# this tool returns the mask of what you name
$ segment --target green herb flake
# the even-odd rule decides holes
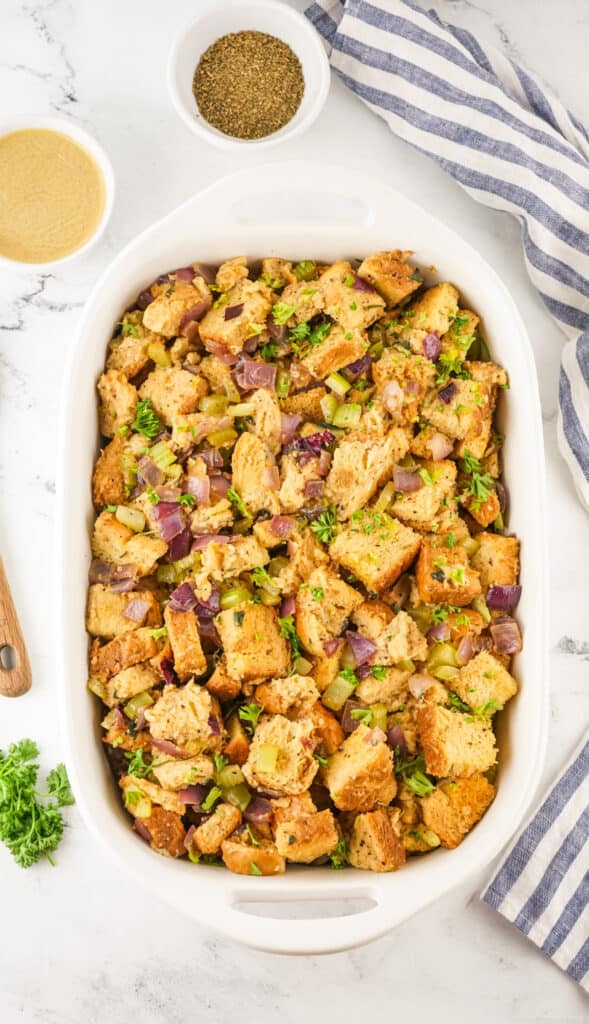
[[[291,649],[293,658],[300,657],[302,653],[301,642],[296,631],[293,614],[288,616],[278,618],[278,623],[281,636],[289,642]]]
[[[347,842],[344,837],[340,837],[338,841],[335,849],[330,855],[331,864],[334,869],[341,869],[349,865],[349,850]]]
[[[255,703],[250,703],[241,706],[238,711],[238,717],[244,724],[247,732],[252,735],[255,728],[257,726],[258,720],[263,710],[261,706]]]
[[[196,500],[193,494],[188,493],[184,493],[179,496],[178,501],[181,505],[185,506],[190,507],[194,506]]]
[[[47,795],[56,798],[49,802],[36,791],[39,765],[34,762],[39,752],[35,742],[27,738],[11,745],[6,753],[0,750],[0,839],[6,846],[19,866],[27,869],[44,856],[53,864],[52,853],[58,846],[63,834],[64,824],[59,808],[72,804],[74,800],[64,764],[59,764],[47,774]]]
[[[296,311],[296,307],[283,303],[276,303],[272,309],[272,316],[273,320],[276,325],[285,325],[287,322],[293,315]]]
[[[256,863],[252,861],[250,865],[251,874],[257,876],[262,876],[263,873]]]
[[[162,429],[162,424],[158,416],[153,407],[150,399],[139,399],[137,403],[135,418],[133,424],[133,429],[147,438],[152,441],[159,434]]]
[[[151,762],[146,763],[144,759],[144,751],[140,748],[132,752],[125,752],[125,757],[128,761],[128,774],[138,778],[145,778],[151,773],[152,769]]]
[[[250,519],[251,517],[248,509],[240,495],[234,487],[230,487],[227,492],[227,497],[241,515],[245,518]]]
[[[310,522],[310,526],[311,530],[320,541],[327,544],[332,542],[335,536],[337,521],[337,514],[334,506],[330,506],[316,518]]]

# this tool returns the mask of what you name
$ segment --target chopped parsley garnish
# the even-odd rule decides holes
[[[298,341],[304,340],[309,336],[311,328],[308,322],[304,321],[289,329],[289,338]]]
[[[337,674],[347,682],[354,686],[359,686],[360,680],[352,668],[348,667],[342,667]]]
[[[201,804],[201,809],[206,812],[211,811],[215,804],[222,796],[222,790],[217,786],[213,786]]]
[[[346,275],[346,276],[343,281],[344,286],[348,287],[352,287],[354,284],[354,280],[355,280],[353,275]]]
[[[137,403],[135,418],[133,425],[133,429],[147,438],[152,441],[162,430],[162,425],[158,415],[154,410],[150,399],[140,399]]]
[[[64,764],[59,764],[47,774],[47,796],[54,796],[54,801],[42,802],[36,787],[39,768],[38,764],[32,763],[39,753],[36,743],[29,739],[23,739],[10,746],[7,753],[0,750],[0,839],[6,846],[19,866],[25,868],[29,867],[44,856],[54,865],[51,854],[58,846],[63,834],[64,823],[59,809],[74,802]]]
[[[396,773],[402,776],[409,789],[418,796],[424,796],[436,789],[434,785],[425,773],[425,763],[422,755],[418,755],[411,760],[405,761],[401,758],[398,747],[395,753],[395,769]]]
[[[476,509],[480,508],[483,503],[487,501],[495,489],[495,484],[493,479],[489,474],[485,472],[481,463],[466,450],[462,462],[462,467],[464,472],[469,478],[467,485],[462,492],[463,496],[473,496],[472,506]]]
[[[128,774],[140,778],[144,778],[150,774],[152,769],[152,764],[144,762],[143,750],[140,748],[132,752],[125,752],[125,756],[129,763],[128,768]]]
[[[372,666],[370,671],[372,676],[379,681],[383,681],[386,677],[387,669],[385,666]]]
[[[255,703],[249,703],[249,704],[241,706],[238,711],[239,718],[244,724],[245,728],[249,735],[252,735],[255,728],[257,726],[258,720],[263,710],[261,706]]]
[[[322,601],[325,595],[322,587],[311,587],[310,589],[312,597],[314,601]]]
[[[140,331],[138,325],[132,322],[118,322],[117,326],[121,326],[121,333],[123,337],[130,335],[136,338],[140,338]]]
[[[252,846],[258,847],[261,845],[259,840],[254,835],[250,825],[249,826],[249,822],[246,826],[246,831],[250,840]]]
[[[227,497],[241,515],[245,518],[251,518],[249,511],[242,498],[234,487],[229,487],[227,493]]]
[[[263,873],[256,863],[252,861],[250,865],[251,874],[257,876],[262,876]]]
[[[296,311],[296,307],[283,303],[276,303],[272,309],[272,317],[275,324],[280,325],[286,324]]]
[[[277,346],[273,343],[267,343],[260,349],[260,353],[262,357],[265,361],[270,361],[276,358],[278,351]]]
[[[284,287],[284,282],[281,277],[272,278],[270,274],[265,273],[260,276],[260,280],[269,287],[274,290],[278,290]]]
[[[442,352],[439,357],[436,364],[436,375],[435,382],[438,387],[443,386],[448,383],[450,377],[456,377],[464,379],[470,379],[470,373],[462,366],[463,356],[452,353]]]
[[[308,281],[314,279],[316,272],[316,265],[314,261],[308,260],[304,260],[297,263],[293,268],[293,272],[298,281]]]
[[[496,700],[492,699],[485,704],[474,709],[472,713],[474,718],[487,718],[491,717],[493,713],[503,710],[504,705],[500,704]]]
[[[327,544],[332,542],[334,538],[337,521],[337,514],[334,506],[330,506],[310,523],[310,527],[314,534],[320,541]]]
[[[291,647],[292,654],[294,658],[300,657],[302,652],[300,639],[297,634],[293,615],[278,618],[278,623],[281,636],[288,641]]]
[[[454,534],[450,532],[446,536],[445,540],[446,546],[450,548],[454,548],[457,542]]]
[[[245,616],[245,611],[241,610],[242,611],[234,611],[233,616],[234,622],[237,627],[241,627]]]
[[[215,775],[217,775],[226,767],[229,762],[227,757],[221,754],[216,754],[213,759],[214,765]]]
[[[261,587],[265,585],[275,587],[275,582],[263,566],[259,566],[252,569],[251,576],[253,582],[257,587]]]
[[[455,692],[451,692],[448,697],[448,703],[450,707],[461,712],[466,712],[470,713],[471,709],[469,705],[462,700]]]
[[[152,639],[158,640],[166,638],[168,634],[167,626],[162,626],[162,627],[150,629],[149,634],[154,638]]]
[[[159,496],[151,485],[148,485],[146,489],[146,494],[149,501],[153,504],[158,504],[160,500]]]
[[[188,493],[184,493],[179,496],[178,501],[182,505],[192,507],[195,503],[196,500],[193,494]]]
[[[341,869],[349,865],[349,855],[348,844],[344,837],[340,837],[338,841],[335,849],[330,855],[331,864],[334,869]]]
[[[328,763],[328,758],[325,756],[317,752],[314,752],[313,756],[315,760],[319,763],[320,767],[327,767]]]
[[[309,344],[313,346],[319,344],[326,338],[330,331],[332,326],[331,322],[326,322],[319,325],[310,332],[308,339]]]
[[[371,724],[373,716],[373,711],[369,708],[358,708],[351,711],[351,716],[352,720],[358,721],[368,726]]]

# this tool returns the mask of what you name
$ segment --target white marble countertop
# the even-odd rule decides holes
[[[0,1018],[4,1024],[75,1024],[107,1021],[111,1024],[234,1020],[238,1003],[247,1006],[246,1020],[319,1021],[335,1015],[344,1024],[364,1014],[446,1022],[579,1022],[588,1018],[589,1006],[582,992],[511,927],[477,901],[483,878],[472,880],[378,942],[359,950],[326,958],[278,958],[234,947],[173,913],[120,873],[90,838],[74,807],[55,870],[43,865],[23,873],[0,847],[2,922],[0,966]],[[56,710],[50,589],[57,421],[63,368],[81,306],[99,271],[143,227],[234,166],[234,160],[191,137],[171,108],[165,85],[166,56],[171,40],[198,4],[182,0],[101,0],[2,0],[0,19],[0,116],[60,112],[95,133],[111,154],[119,187],[115,210],[105,241],[93,253],[55,275],[3,271],[0,283],[0,545],[30,649],[35,684],[28,696],[0,707],[0,747],[25,734],[39,739],[46,767],[61,756]],[[549,779],[577,741],[589,718],[586,580],[589,569],[588,519],[580,508],[554,442],[560,336],[527,281],[515,221],[479,208],[430,162],[398,141],[335,80],[324,114],[304,138],[272,152],[272,158],[315,157],[370,170],[385,177],[464,234],[505,277],[528,323],[537,358],[543,407],[550,504],[552,724],[544,778]],[[540,4],[533,0],[436,0],[441,15],[481,32],[546,77],[579,116],[589,123],[589,99],[584,84],[589,10],[584,0]]]

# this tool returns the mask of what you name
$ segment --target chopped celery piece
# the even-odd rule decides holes
[[[234,533],[244,535],[248,533],[251,528],[252,524],[252,519],[249,517],[245,517],[236,521],[233,525],[232,529]]]
[[[335,426],[343,428],[357,425],[360,420],[362,411],[361,405],[355,403],[341,404],[337,409],[333,417],[332,421]]]
[[[221,788],[226,789],[239,785],[244,782],[244,777],[240,767],[237,765],[227,765],[218,772],[215,776],[215,780]]]
[[[154,701],[151,695],[148,691],[143,691],[131,698],[127,703],[124,708],[125,715],[131,720],[135,720],[140,710],[153,705]]]
[[[172,584],[176,581],[175,565],[171,564],[160,564],[157,568],[156,575],[157,581],[161,583]]]
[[[311,670],[313,666],[312,662],[301,656],[296,658],[293,665],[293,669],[296,674],[303,675],[307,675]]]
[[[276,382],[276,391],[279,398],[286,398],[288,395],[290,387],[290,375],[288,371],[283,368],[280,368],[277,373]]]
[[[251,600],[251,592],[243,585],[237,585],[228,589],[221,594],[220,603],[221,609],[226,610],[234,607],[237,605]]]
[[[226,395],[230,402],[235,403],[239,403],[241,400],[241,396],[239,390],[231,377],[229,376],[224,380],[223,385]]]
[[[235,417],[244,417],[253,416],[255,412],[255,405],[252,403],[244,402],[229,406],[227,410],[228,415],[231,415]]]
[[[419,830],[419,836],[426,845],[432,848],[440,847],[440,839],[436,833],[422,825]]]
[[[173,567],[175,571],[175,578],[185,573],[198,566],[201,560],[199,552],[195,551],[196,552],[191,552],[184,558],[173,563]],[[174,578],[169,581],[174,583]]]
[[[382,341],[379,341],[372,344],[368,350],[368,353],[372,359],[378,359],[382,356],[384,349],[384,345]]]
[[[277,556],[272,558],[268,566],[269,575],[276,577],[289,565],[289,560],[284,556]]]
[[[327,394],[319,401],[323,416],[326,422],[331,423],[338,408],[338,402],[334,394]]]
[[[129,453],[122,453],[120,460],[120,465],[123,477],[124,488],[126,494],[130,494],[136,484],[137,478],[137,466],[134,457]]]
[[[403,671],[408,671],[412,673],[415,672],[415,665],[413,660],[408,659],[400,661],[397,667]]]
[[[164,472],[176,462],[176,457],[174,453],[163,440],[153,446],[150,450],[149,454],[152,459],[160,469]]]
[[[355,685],[342,677],[339,674],[334,681],[329,684],[322,697],[322,703],[331,710],[335,711],[339,711],[354,692]]]
[[[480,546],[480,542],[474,538],[470,537],[462,542],[462,545],[468,556],[470,558],[477,552]]]
[[[170,479],[177,479],[181,476],[183,471],[181,465],[176,462],[166,470],[166,476]]]
[[[341,651],[340,662],[342,667],[354,669],[357,664],[351,645],[347,642]]]
[[[140,789],[132,787],[127,787],[124,793],[124,803],[126,808],[134,817],[142,819],[150,816],[152,809],[152,805],[151,801]]]
[[[207,440],[213,447],[218,448],[229,447],[233,445],[238,436],[237,432],[231,428],[227,428],[221,430],[215,431],[208,435],[207,436]]]
[[[374,505],[374,510],[381,513],[387,509],[394,498],[395,494],[395,486],[393,481],[389,481],[382,490]]]
[[[204,414],[213,415],[223,415],[226,411],[229,404],[229,397],[217,394],[202,396],[198,403],[199,411]]]
[[[225,800],[237,807],[243,812],[247,807],[251,800],[251,795],[245,783],[241,783],[225,790],[223,795]]]
[[[144,514],[140,511],[123,505],[119,505],[115,514],[117,520],[122,524],[126,526],[135,532],[140,533],[145,529],[146,522]]]
[[[101,722],[101,727],[106,730],[108,730],[115,724],[115,709],[111,709],[107,714]]]
[[[429,629],[432,623],[432,614],[431,609],[424,605],[421,605],[415,608],[409,606],[406,610],[409,615],[417,625],[421,632],[425,634]]]
[[[385,733],[387,729],[387,710],[385,706],[381,704],[375,704],[370,706],[370,709],[372,713],[371,726],[373,728],[379,728]]]
[[[443,666],[450,666],[454,668],[458,667],[455,648],[451,644],[445,643],[436,643],[429,653],[427,659],[427,665],[430,670]]]
[[[258,592],[260,596],[260,602],[266,606],[275,606],[281,603],[282,598],[280,592],[272,592],[266,589],[260,589]]]
[[[104,699],[105,693],[104,684],[100,680],[90,677],[87,685],[90,692],[97,696],[101,699]]]
[[[342,397],[350,390],[351,385],[339,372],[333,372],[326,378],[325,383],[331,390]]]
[[[448,665],[441,665],[432,669],[432,673],[434,677],[444,682],[449,681],[458,675],[460,670],[458,668]]]
[[[491,623],[491,615],[485,600],[482,596],[474,597],[472,604],[473,609],[481,615],[486,624]]]
[[[293,272],[298,281],[309,281],[314,279],[316,275],[316,265],[314,261],[308,260],[303,260],[293,266]]]
[[[172,359],[164,344],[160,340],[149,344],[147,348],[147,353],[150,359],[157,365],[164,368],[172,366]]]
[[[503,514],[500,511],[498,515],[494,521],[493,525],[496,530],[501,531],[505,530],[505,526]]]
[[[279,753],[279,749],[276,745],[270,744],[261,744],[259,748],[256,763],[256,772],[266,772],[271,773],[275,771]]]
[[[188,859],[193,863],[198,864],[200,861],[200,854],[196,852],[191,848],[188,851]]]

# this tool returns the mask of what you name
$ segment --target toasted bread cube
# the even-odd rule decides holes
[[[115,514],[105,509],[95,520],[91,544],[92,553],[95,557],[114,564],[121,564],[132,561],[126,555],[127,544],[134,534],[131,529],[118,521]]]
[[[423,661],[427,656],[427,642],[414,621],[405,611],[401,610],[394,617],[377,639],[377,649],[370,660],[373,665],[395,665],[401,662],[412,660]]]
[[[210,677],[205,684],[210,693],[222,702],[234,700],[241,692],[241,682],[228,675],[225,658],[221,658]]]
[[[460,777],[468,777],[477,773],[487,771],[496,761],[496,750],[494,733],[488,721],[478,719],[470,720],[468,716],[448,710],[440,705],[427,702],[417,707],[415,712],[419,739],[423,749],[427,772],[433,775],[443,777],[453,776]]]
[[[330,854],[336,847],[339,839],[339,835],[332,812],[327,809],[320,812],[299,816],[290,820],[284,820],[277,824],[275,831],[275,841],[278,851],[288,861],[296,863],[310,863],[320,857]]]
[[[283,411],[288,414],[299,414],[303,416],[305,420],[315,422],[323,420],[324,416],[321,404],[322,399],[326,396],[327,392],[324,387],[318,386],[306,391],[287,397],[282,404]]]
[[[383,313],[386,303],[377,291],[360,290],[353,287],[355,274],[348,261],[339,261],[326,268],[320,276],[320,287],[324,297],[324,310],[330,316],[347,332],[355,330],[364,330],[373,324]]]
[[[138,395],[134,386],[130,383],[122,372],[114,370],[108,370],[99,377],[97,386],[100,398],[99,418],[100,430],[103,436],[113,438],[121,427],[130,425],[134,419]]]
[[[240,810],[236,807],[228,803],[221,803],[216,806],[215,810],[208,819],[203,822],[194,832],[194,842],[199,851],[204,854],[215,854],[219,851],[224,840],[228,838],[241,823],[242,818]]]
[[[153,706],[144,711],[147,722],[153,739],[169,740],[188,756],[205,752],[217,752],[222,746],[223,739],[218,705],[205,688],[191,681],[180,687],[170,685],[165,687],[162,695]]]
[[[306,714],[318,700],[320,695],[312,677],[293,674],[285,678],[271,680],[256,686],[254,701],[262,706],[265,711],[272,714],[292,715],[297,716]]]
[[[210,542],[202,552],[201,572],[197,576],[197,584],[212,579],[218,581],[234,577],[263,565],[269,561],[269,556],[267,552],[253,535],[247,535],[236,539],[230,543]]]
[[[437,392],[430,393],[423,405],[423,416],[438,430],[450,438],[456,438],[460,440],[469,440],[479,438],[490,413],[490,393],[485,385],[477,381],[465,379],[452,379],[453,394],[446,403]]]
[[[186,852],[184,844],[185,832],[180,816],[156,806],[148,817],[141,819],[141,825],[148,831],[151,840],[150,845],[153,850],[162,855],[175,858],[183,856]]]
[[[482,632],[486,624],[481,614],[470,608],[465,608],[460,612],[456,612],[449,615],[445,621],[450,631],[450,641],[453,643],[461,638],[465,636],[476,637]]]
[[[384,705],[388,711],[394,711],[405,705],[408,691],[407,684],[411,674],[411,670],[403,670],[389,666],[376,678],[372,674],[365,676],[355,690],[355,696],[366,705],[379,704]]]
[[[442,846],[449,849],[454,849],[460,844],[465,836],[482,817],[494,799],[495,789],[482,774],[475,774],[468,778],[442,780],[431,794],[421,799],[422,814],[425,825],[439,837]]]
[[[311,347],[309,351],[300,361],[299,365],[308,371],[312,378],[323,380],[330,374],[339,370],[350,363],[355,361],[363,356],[370,345],[363,331],[355,329],[345,329],[338,324],[334,324],[325,338],[317,344]]]
[[[420,458],[431,460],[435,453],[434,449],[440,440],[453,444],[453,440],[449,439],[433,427],[429,425],[425,425],[419,430],[410,443],[410,453]]]
[[[397,495],[390,508],[391,513],[405,523],[410,525],[423,523],[432,519],[438,512],[442,503],[446,499],[453,494],[456,478],[456,466],[454,462],[447,460],[441,460],[437,462],[425,461],[420,468],[423,472],[422,485],[418,491]]]
[[[233,450],[232,463],[233,476],[232,485],[239,494],[251,514],[264,510],[274,514],[279,513],[280,507],[276,489],[268,486],[268,474],[276,470],[275,460],[267,444],[252,433],[245,432],[240,435]]]
[[[207,661],[202,649],[196,616],[193,611],[174,611],[168,605],[164,612],[164,621],[168,631],[168,637],[171,645],[174,661],[174,667],[179,679],[183,681],[194,675],[202,675],[207,670]]]
[[[313,705],[309,711],[304,713],[304,716],[309,718],[314,726],[316,735],[319,739],[321,752],[327,755],[331,755],[340,747],[344,740],[345,735],[337,718],[319,702]]]
[[[271,800],[273,815],[273,830],[281,822],[295,819],[303,815],[310,815],[316,812],[317,808],[309,792],[308,791],[299,795],[291,796],[283,796],[275,798]]]
[[[154,750],[154,757],[152,768],[153,773],[162,787],[171,790],[179,790],[191,785],[207,783],[213,778],[214,770],[214,764],[212,759],[204,755],[198,755],[184,759],[172,759],[167,755]]]
[[[378,592],[390,587],[411,564],[419,551],[421,539],[413,530],[384,513],[376,513],[368,508],[352,514],[350,521],[341,531],[330,546],[330,555],[336,563],[352,572],[369,590]]]
[[[223,752],[230,764],[242,765],[247,761],[250,745],[248,737],[237,713],[233,713],[228,718],[226,724],[228,739],[224,747]]]
[[[363,508],[374,495],[379,487],[389,479],[399,452],[403,450],[404,434],[400,445],[399,432],[393,430],[379,442],[359,440],[343,440],[335,450],[331,467],[326,481],[325,496],[328,503],[336,505],[339,520],[349,519],[357,509]]]
[[[446,603],[462,607],[468,604],[482,592],[478,572],[470,566],[466,552],[461,546],[441,549],[427,542],[423,542],[417,562],[415,573],[419,596],[422,602],[430,604]]]
[[[254,282],[247,279],[242,279],[232,286],[225,294],[225,301],[219,306],[211,308],[200,322],[199,331],[200,337],[207,349],[214,351],[216,347],[221,346],[229,353],[236,354],[242,351],[245,342],[251,337],[254,326],[263,330],[272,307],[274,293],[261,281]],[[225,320],[225,309],[241,305],[241,312],[233,318]]]
[[[330,561],[327,553],[310,529],[302,528],[297,525],[288,539],[288,564],[283,567],[274,579],[275,584],[283,595],[292,596],[314,571]]]
[[[158,562],[168,550],[168,545],[157,536],[150,536],[143,534],[135,534],[129,540],[126,550],[126,561],[135,566],[140,577],[149,576],[155,571]]]
[[[280,489],[278,497],[282,513],[294,513],[310,502],[305,493],[305,487],[308,481],[319,478],[319,458],[312,458],[307,462],[299,462],[296,455],[288,453],[282,456],[280,463]]]
[[[373,811],[359,814],[355,817],[349,843],[349,862],[353,867],[376,872],[390,872],[398,869],[405,863],[405,851],[402,841],[393,827],[390,814],[386,809],[381,807]]]
[[[441,338],[449,329],[452,319],[457,313],[459,291],[451,283],[444,282],[427,289],[415,303],[407,310],[403,310],[401,328],[399,335],[402,340],[409,341],[412,351],[418,354],[423,354],[423,340],[428,333],[435,333]]]
[[[194,307],[202,304],[210,306],[212,302],[212,296],[208,287],[202,278],[195,277],[192,283],[179,280],[175,280],[166,286],[147,307],[143,315],[143,324],[149,330],[168,338],[176,337],[180,333],[183,319],[188,312]]]
[[[122,633],[144,626],[153,628],[161,626],[161,608],[154,593],[147,590],[135,591],[127,593],[116,593],[102,584],[89,586],[86,617],[86,629],[91,636],[102,637],[110,639]],[[137,622],[126,617],[125,612],[132,600],[145,601],[148,607],[142,622]]]
[[[457,677],[452,679],[452,688],[464,702],[474,709],[489,707],[489,714],[505,705],[510,698],[514,696],[517,691],[517,683],[500,661],[487,651],[482,651],[461,669]]]
[[[391,752],[385,741],[384,733],[379,730],[372,730],[361,723],[344,742],[341,748],[330,757],[324,773],[324,780],[333,802],[338,809],[346,811],[365,811],[373,809],[378,803],[389,804],[395,795],[397,788]]]
[[[421,286],[421,276],[416,271],[414,267],[407,263],[407,259],[412,253],[398,250],[380,251],[364,259],[357,270],[358,276],[371,283],[385,300],[387,306],[392,307],[399,305]]]
[[[394,614],[390,607],[381,600],[366,600],[352,613],[351,619],[361,635],[375,642],[385,629],[393,620]]]
[[[143,314],[139,311],[124,314],[122,321],[121,333],[112,339],[109,344],[106,368],[122,372],[128,378],[134,378],[149,362],[148,346],[159,340],[158,336],[146,330],[142,322]]]
[[[150,400],[155,411],[165,424],[171,426],[177,421],[180,416],[197,412],[199,399],[207,393],[208,387],[206,380],[181,368],[175,367],[163,367],[157,366],[147,377],[141,386],[139,392],[141,398]]]
[[[508,376],[504,368],[491,361],[465,361],[463,365],[464,369],[468,371],[473,379],[485,384],[490,391],[499,388],[505,388],[508,383]]]
[[[311,672],[314,680],[320,693],[323,693],[338,675],[340,666],[340,652],[338,649],[333,655],[320,657],[316,661]]]
[[[242,768],[247,782],[253,787],[286,795],[297,795],[306,791],[313,781],[319,766],[313,755],[315,743],[313,723],[308,719],[292,721],[280,715],[262,716],[256,728],[247,761]],[[268,747],[278,748],[275,766],[269,771],[258,763]]]
[[[125,482],[122,468],[121,459],[125,452],[125,447],[121,438],[117,435],[100,453],[95,466],[92,479],[92,496],[94,504],[97,508],[107,505],[116,505],[124,503],[126,497]]]
[[[91,675],[103,682],[107,682],[110,677],[119,673],[123,670],[156,656],[158,652],[158,645],[150,628],[140,628],[119,635],[107,643],[101,646],[97,640],[93,643],[90,661]]]
[[[131,698],[137,694],[150,689],[160,683],[160,676],[149,663],[142,663],[124,669],[111,677],[104,687],[104,695],[102,699],[107,706],[112,707]]]
[[[220,265],[216,274],[215,282],[218,288],[222,291],[227,291],[233,287],[240,281],[248,277],[249,273],[247,264],[247,260],[245,256],[239,256],[226,261]]]
[[[500,514],[500,502],[496,492],[493,490],[485,501],[481,501],[469,494],[463,494],[461,497],[461,502],[475,521],[481,526],[485,528],[492,524]]]
[[[253,526],[253,533],[263,547],[270,549],[283,545],[285,542],[285,538],[278,535],[272,528],[273,518],[268,519],[260,519],[255,522]],[[295,516],[286,516],[281,518],[288,519],[292,525],[293,534],[297,526],[297,522]]]
[[[125,795],[130,791],[149,798],[152,803],[162,807],[166,810],[181,816],[185,811],[185,805],[181,803],[176,793],[165,789],[145,779],[138,779],[134,776],[126,775],[119,780],[119,785]],[[133,800],[131,799],[125,802],[132,814],[133,808]]]
[[[262,605],[248,605],[244,608],[223,610],[218,616],[216,620],[218,630],[224,649],[228,674],[234,678],[242,681],[271,677],[283,677],[287,675],[290,665],[290,650],[287,641],[281,636],[276,612],[273,608]]]
[[[277,455],[281,448],[281,410],[275,393],[266,388],[261,388],[247,395],[247,403],[254,406],[253,418],[254,422],[253,432],[263,440],[273,454]]]
[[[381,358],[373,364],[373,378],[378,390],[390,411],[396,423],[411,424],[419,418],[419,410],[427,391],[435,384],[435,367],[431,360],[422,355],[416,355],[399,346],[385,349]],[[394,381],[398,387],[387,387]]]
[[[479,543],[478,549],[472,558],[472,565],[480,574],[481,585],[485,593],[491,585],[516,585],[519,575],[519,555],[520,543],[517,538],[484,532],[480,532],[476,538]]]
[[[292,269],[292,262],[279,257],[267,257],[262,259],[262,276],[267,283],[272,282],[271,287],[275,288],[279,288],[283,285],[292,284],[297,282],[297,278]]]
[[[243,835],[229,837],[223,841],[221,847],[222,858],[227,868],[235,873],[246,875],[259,875],[268,876],[285,873],[285,861],[273,842],[262,837],[257,840],[257,845],[252,845],[248,834],[245,831]]]
[[[351,613],[362,601],[362,596],[330,570],[321,567],[313,571],[308,579],[308,585],[300,588],[296,596],[296,624],[297,632],[305,648],[312,654],[318,657],[325,656],[324,643],[328,640],[333,639],[339,635]]]

